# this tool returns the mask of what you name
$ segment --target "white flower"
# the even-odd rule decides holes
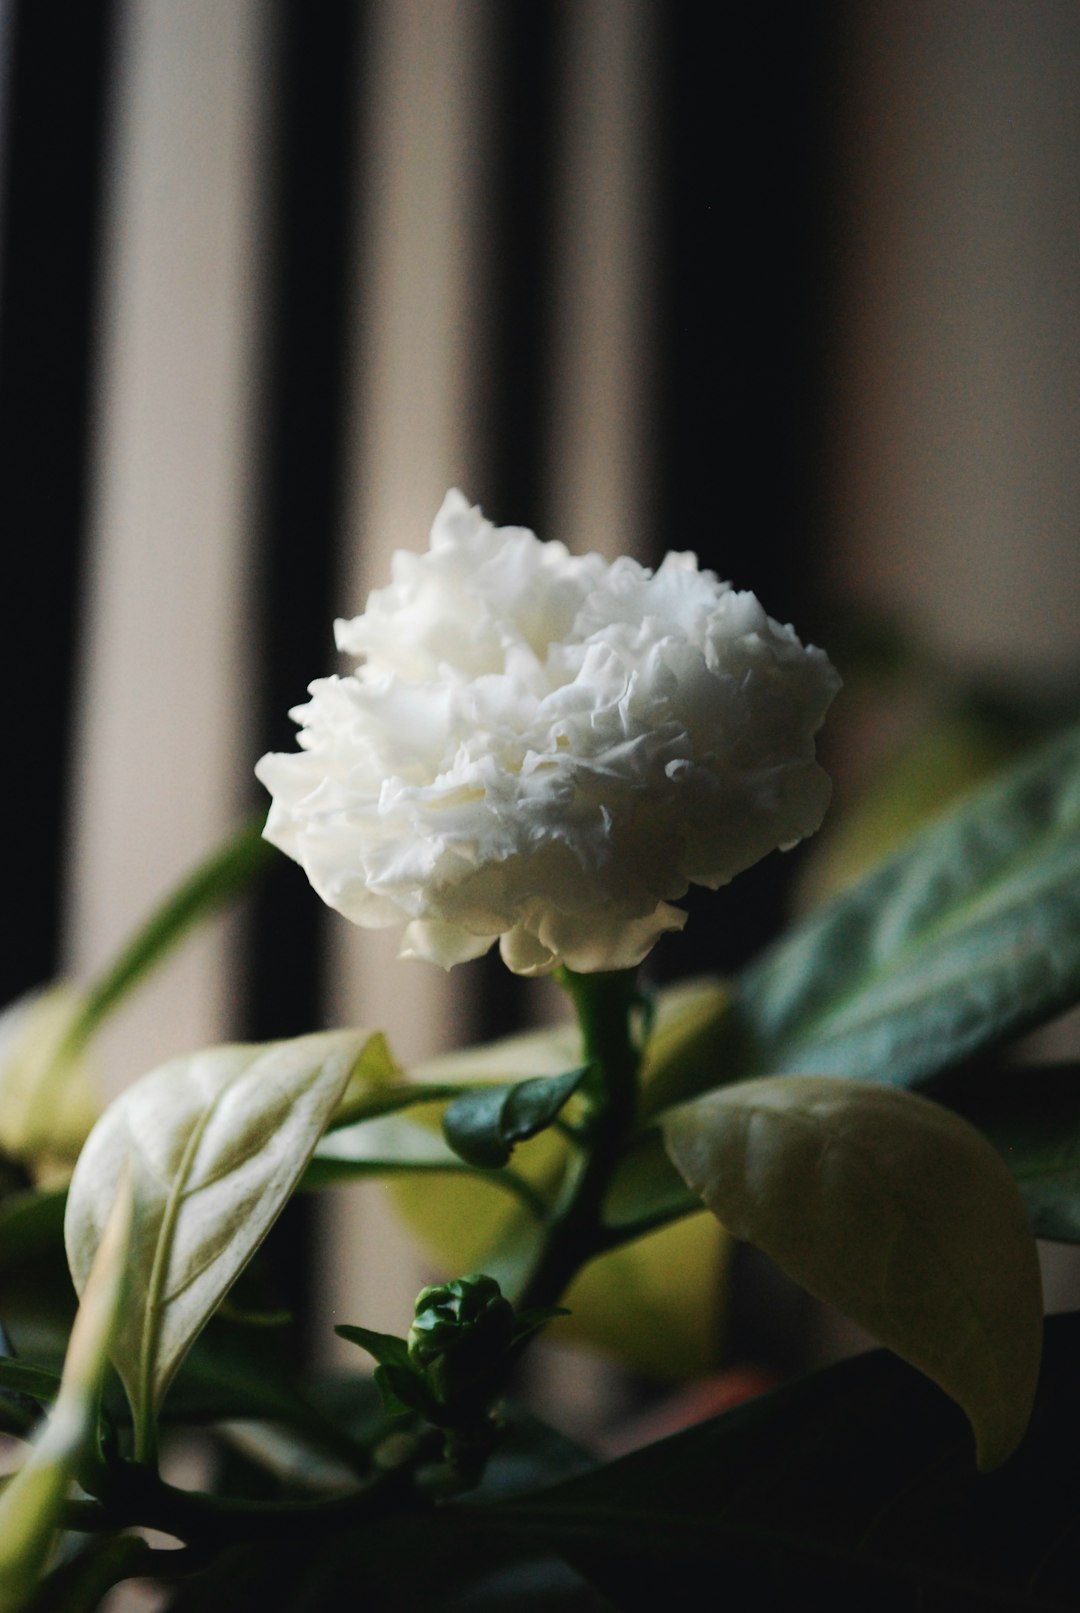
[[[577,557],[521,528],[496,528],[452,491],[435,519],[428,554],[395,553],[390,586],[372,593],[363,616],[335,623],[338,647],[361,660],[353,674],[319,679],[292,715],[301,726],[298,754],[264,756],[255,771],[273,797],[265,836],[300,863],[323,900],[357,924],[375,928],[405,921],[402,954],[450,964],[483,954],[498,937],[507,966],[521,974],[543,974],[560,963],[582,972],[634,966],[665,930],[681,928],[686,915],[671,905],[694,883],[716,888],[778,846],[788,848],[820,826],[830,785],[815,759],[813,737],[840,682],[825,655],[767,617],[756,598],[700,570],[692,554],[670,554],[654,573],[628,558]]]

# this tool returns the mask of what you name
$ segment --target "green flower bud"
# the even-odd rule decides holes
[[[514,1337],[514,1312],[494,1279],[481,1274],[473,1274],[423,1289],[416,1299],[415,1316],[407,1341],[409,1364],[421,1375],[435,1400],[443,1406],[471,1398],[489,1377],[493,1369],[504,1357]]]

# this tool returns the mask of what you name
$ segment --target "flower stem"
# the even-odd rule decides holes
[[[637,1000],[634,970],[584,975],[563,969],[558,977],[574,1004],[582,1034],[584,1055],[592,1068],[582,1089],[587,1106],[584,1155],[571,1170],[563,1203],[555,1212],[543,1250],[518,1302],[521,1309],[556,1304],[579,1269],[606,1246],[608,1240],[602,1222],[602,1204],[611,1176],[634,1122],[640,1054],[631,1031],[631,1011]]]

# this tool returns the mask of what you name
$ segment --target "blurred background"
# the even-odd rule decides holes
[[[294,745],[288,710],[334,662],[332,618],[357,614],[397,547],[421,549],[445,489],[456,484],[492,518],[611,555],[688,548],[828,650],[847,680],[823,743],[837,786],[833,826],[816,851],[772,858],[705,905],[654,956],[655,979],[738,965],[769,939],[792,901],[812,901],[912,819],[1075,706],[1080,644],[1080,11],[1071,0],[868,0],[713,7],[653,0],[0,0],[0,500],[7,606],[0,648],[8,714],[7,916],[0,999],[62,974],[88,979],[171,884],[260,802],[251,767],[261,753]],[[189,945],[101,1035],[98,1065],[111,1092],[169,1055],[224,1037],[274,1038],[341,1021],[382,1026],[402,1061],[525,1023],[538,997],[491,961],[442,973],[395,962],[393,935],[361,935],[323,908],[284,858],[249,905]],[[294,1286],[324,1285],[334,1315],[398,1331],[425,1270],[366,1188],[341,1196],[319,1276],[304,1215],[292,1229]]]

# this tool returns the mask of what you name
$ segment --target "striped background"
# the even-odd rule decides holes
[[[421,548],[445,488],[457,483],[494,518],[608,553],[689,548],[827,645],[829,613],[851,600],[902,605],[952,657],[1034,679],[1076,664],[1079,488],[1080,11],[1063,0],[953,0],[725,7],[718,50],[709,7],[651,0],[0,0],[0,520],[6,605],[0,651],[7,718],[5,999],[61,972],[92,974],[153,901],[259,799],[250,768],[263,750],[293,745],[287,710],[332,662],[331,618],[357,612],[395,547]],[[338,1019],[385,1026],[405,1059],[466,1036],[510,1029],[528,1011],[521,985],[487,962],[444,976],[393,961],[393,937],[357,935],[325,913],[284,860],[252,904],[186,949],[102,1036],[101,1066],[112,1090],[169,1054],[225,1036],[282,1036]],[[776,924],[789,865],[772,858],[662,950],[659,972],[729,966],[756,948]],[[394,1237],[363,1192],[346,1202],[344,1237],[368,1227],[366,1254],[335,1267],[332,1301],[375,1327],[399,1325],[401,1300]]]

